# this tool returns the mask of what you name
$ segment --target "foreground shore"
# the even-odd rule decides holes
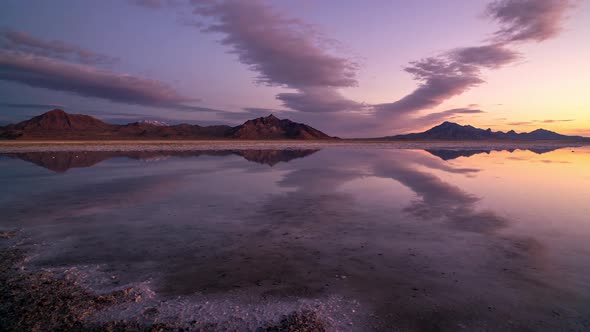
[[[143,301],[141,291],[131,287],[103,294],[96,294],[82,286],[76,278],[66,275],[58,275],[50,271],[28,271],[25,264],[29,259],[26,252],[14,246],[5,246],[7,242],[18,233],[14,231],[0,231],[0,303],[0,331],[7,331],[167,331],[208,331],[231,330],[217,322],[202,320],[158,322],[155,318],[159,310],[155,308],[146,308],[141,315],[120,320],[96,321],[89,318],[104,310],[114,307]],[[260,331],[325,331],[325,327],[314,312],[307,310],[282,316],[276,321],[263,323],[255,330]]]

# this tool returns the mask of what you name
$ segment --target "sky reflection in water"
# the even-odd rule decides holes
[[[30,265],[43,267],[100,266],[101,271],[117,275],[120,284],[153,280],[154,291],[164,297],[244,291],[254,298],[282,297],[319,298],[333,294],[358,300],[382,325],[422,329],[438,326],[453,328],[457,322],[476,321],[501,326],[502,317],[516,325],[532,320],[544,320],[547,327],[576,327],[588,314],[587,304],[590,299],[590,252],[586,244],[590,238],[590,148],[562,149],[553,151],[407,150],[329,148],[321,150],[270,150],[170,152],[72,152],[9,154],[0,158],[0,192],[1,228],[21,228],[31,236],[27,244],[35,254]]]

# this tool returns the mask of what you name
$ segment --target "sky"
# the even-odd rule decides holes
[[[4,0],[0,6],[0,125],[21,121],[57,107],[71,113],[88,114],[112,123],[127,123],[146,119],[177,123],[236,125],[253,118],[271,114],[310,125],[329,134],[344,137],[372,137],[423,130],[446,120],[496,130],[530,131],[541,127],[567,134],[590,135],[590,0],[412,0],[100,0]]]

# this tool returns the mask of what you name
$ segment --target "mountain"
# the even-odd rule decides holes
[[[268,116],[246,121],[244,124],[233,128],[228,132],[228,137],[240,139],[300,139],[304,140],[317,139],[330,139],[331,137],[322,132],[304,124],[296,123],[286,119],[281,120],[273,115]]]
[[[87,115],[69,114],[61,110],[57,109],[51,111],[14,125],[10,125],[0,128],[0,138],[16,138],[25,136],[32,137],[36,137],[55,136],[65,138],[76,136],[80,133],[87,135],[102,135],[113,130],[115,126],[106,123]]]
[[[154,120],[143,120],[138,123],[152,124],[150,125],[161,126],[170,126],[165,122]]]
[[[187,124],[169,125],[160,122],[150,121],[143,121],[120,125],[108,124],[90,116],[78,114],[69,114],[62,110],[56,109],[17,124],[0,127],[0,138],[9,139],[71,139],[94,140],[121,139],[228,139],[251,140],[264,140],[283,139],[306,140],[334,139],[324,133],[307,125],[291,121],[287,119],[279,119],[273,115],[250,120],[241,125],[234,127],[225,125],[203,126]]]
[[[538,140],[581,141],[590,141],[590,138],[578,136],[567,136],[543,129],[538,129],[528,133],[517,133],[513,130],[506,132],[499,131],[495,132],[490,129],[485,130],[468,125],[460,125],[456,123],[449,122],[445,122],[441,124],[421,133],[414,133],[402,135],[390,136],[381,139],[421,141],[438,140],[512,140],[533,141]]]

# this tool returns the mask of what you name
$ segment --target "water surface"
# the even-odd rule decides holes
[[[149,305],[178,320],[204,315],[213,320],[239,319],[242,328],[256,326],[256,321],[289,310],[310,307],[319,312],[334,330],[379,330],[392,329],[418,331],[454,330],[582,330],[590,328],[590,194],[590,148],[489,151],[485,149],[446,149],[407,150],[364,147],[285,150],[32,152],[3,154],[0,158],[0,229],[20,229],[25,236],[20,245],[31,253],[30,267],[74,272],[97,292],[129,285],[145,285],[145,301],[105,315],[132,315]]]

